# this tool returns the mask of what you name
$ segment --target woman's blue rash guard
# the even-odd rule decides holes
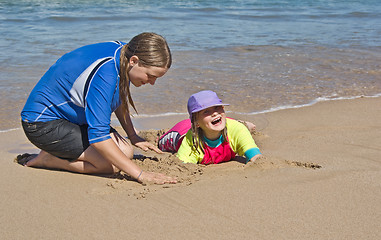
[[[90,144],[106,140],[111,138],[109,133],[110,127],[111,115],[121,103],[119,97],[119,76],[120,52],[122,47],[125,43],[114,41],[84,46],[62,56],[44,75],[33,89],[21,113],[22,120],[28,122],[45,122],[58,119],[65,119],[71,122],[79,125],[88,124],[88,134]]]

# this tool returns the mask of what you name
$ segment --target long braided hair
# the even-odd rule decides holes
[[[123,110],[128,112],[129,110],[128,104],[131,104],[137,114],[137,110],[132,99],[130,91],[130,80],[128,76],[129,66],[129,61],[132,56],[137,56],[139,59],[139,64],[145,67],[160,67],[169,69],[172,62],[172,58],[170,50],[166,41],[163,37],[155,33],[144,32],[132,38],[129,43],[123,46],[121,50],[120,59],[120,72],[119,93]]]

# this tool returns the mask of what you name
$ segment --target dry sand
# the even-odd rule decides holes
[[[23,167],[13,162],[15,155],[26,152],[37,153],[36,149],[30,145],[21,130],[0,133],[1,158],[0,201],[0,239],[198,239],[381,239],[381,98],[360,98],[362,99],[324,102],[308,107],[286,110],[253,116],[231,116],[255,122],[259,131],[253,136],[265,156],[256,163],[245,165],[237,161],[211,166],[203,166],[180,163],[172,154],[137,153],[135,161],[144,169],[157,171],[178,177],[181,183],[173,185],[141,185],[121,173],[114,176],[91,176],[59,171],[36,169]],[[171,118],[151,122],[153,129],[168,128],[178,119]],[[159,131],[153,130],[140,133],[154,142]]]

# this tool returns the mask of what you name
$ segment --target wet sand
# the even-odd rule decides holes
[[[1,197],[0,233],[3,239],[105,239],[118,238],[141,239],[339,239],[380,239],[381,209],[381,98],[359,98],[361,99],[321,102],[309,107],[285,110],[252,116],[230,116],[255,122],[258,130],[253,136],[265,157],[253,164],[245,165],[237,161],[211,166],[201,166],[181,163],[171,154],[137,153],[135,161],[144,169],[161,172],[178,177],[180,183],[172,185],[141,185],[122,173],[114,176],[93,176],[23,167],[13,162],[15,155],[26,152],[37,153],[36,149],[30,145],[21,130],[0,133],[1,156],[0,161],[2,171],[0,185]],[[162,117],[137,124],[143,129],[155,129],[150,131],[144,130],[140,133],[154,142],[159,130],[168,128],[179,119]]]

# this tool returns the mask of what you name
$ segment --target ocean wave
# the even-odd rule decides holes
[[[75,16],[50,16],[45,19],[50,20],[62,22],[80,22],[85,20],[90,22],[93,21],[116,21],[129,19],[131,17],[125,16],[118,16],[112,15],[114,16],[83,16],[79,17]]]
[[[234,113],[242,115],[256,115],[266,113],[274,112],[282,110],[290,109],[294,109],[306,107],[311,106],[315,104],[320,102],[331,101],[344,100],[348,100],[362,98],[374,98],[381,97],[381,93],[369,96],[359,95],[361,96],[341,97],[332,96],[324,97],[320,97],[314,100],[309,103],[297,105],[285,105],[268,109],[267,110],[252,112],[248,113],[242,112],[234,112]]]
[[[381,93],[376,94],[368,96],[360,95],[361,96],[340,97],[334,96],[320,97],[310,102],[305,104],[293,105],[284,105],[264,110],[252,112],[245,112],[229,111],[225,111],[228,113],[232,113],[242,115],[256,115],[266,113],[274,112],[282,110],[291,109],[301,108],[311,106],[317,103],[327,101],[348,100],[362,98],[374,98],[381,97]],[[164,117],[179,116],[183,115],[187,117],[189,113],[182,113],[166,112],[168,113],[152,114],[142,114],[136,115],[132,118],[139,119],[144,119],[151,118]]]
[[[299,108],[308,107],[320,102],[331,101],[343,100],[347,100],[363,98],[374,98],[381,97],[381,93],[378,94],[367,96],[362,95],[358,96],[344,97],[330,96],[324,97],[320,97],[310,102],[305,104],[295,105],[284,105],[260,111],[250,112],[225,111],[228,113],[243,115],[255,115],[274,112],[289,109],[295,109]],[[145,114],[133,115],[132,119],[145,119],[154,118],[167,117],[180,116],[184,115],[185,118],[188,117],[188,113],[166,112],[167,113],[153,114]],[[11,128],[9,129],[0,130],[0,133],[5,133],[14,131],[21,130],[21,128]],[[117,118],[113,116],[110,122],[114,125],[119,125]]]
[[[166,112],[168,113],[152,114],[143,114],[135,115],[132,117],[137,119],[140,118],[151,118],[162,117],[179,116],[184,115],[188,115],[188,113],[180,113],[170,112]]]

